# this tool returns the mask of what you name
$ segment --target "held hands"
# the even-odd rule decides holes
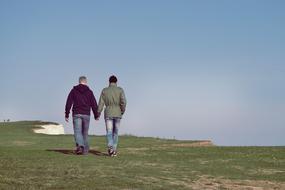
[[[101,113],[98,112],[94,114],[95,116],[95,120],[98,121],[99,121]]]

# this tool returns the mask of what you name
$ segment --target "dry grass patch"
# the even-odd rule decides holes
[[[168,147],[208,147],[215,146],[212,142],[207,140],[207,141],[190,142],[186,143],[181,143],[167,144],[163,144],[162,146],[163,148]]]
[[[285,175],[285,171],[273,169],[258,169],[256,170],[251,170],[250,173],[254,175],[255,174],[270,175],[278,174],[283,175]]]
[[[213,190],[225,189],[236,190],[278,190],[285,189],[285,183],[277,182],[273,182],[261,180],[234,180],[219,178],[209,178],[208,176],[205,176],[201,177],[192,183],[190,187],[194,190],[198,190],[202,189]]]
[[[24,141],[16,140],[18,141],[13,141],[12,144],[16,146],[24,146],[33,145],[34,143],[28,141]]]

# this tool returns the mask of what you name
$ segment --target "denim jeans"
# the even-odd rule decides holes
[[[73,115],[73,119],[74,135],[75,140],[76,144],[77,147],[81,146],[84,147],[84,153],[88,153],[89,149],[88,137],[88,133],[90,120],[90,116],[89,115],[75,114],[77,115]]]
[[[118,142],[118,131],[120,124],[120,119],[122,118],[106,118],[105,120],[106,126],[106,130],[107,136],[106,134],[108,146],[109,148],[112,147],[115,152],[117,150]]]

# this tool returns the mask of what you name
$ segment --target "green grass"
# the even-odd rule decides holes
[[[205,147],[191,147],[190,144],[197,141],[182,141],[130,136],[121,136],[119,140],[119,156],[115,158],[107,157],[99,152],[106,153],[106,139],[101,136],[89,136],[91,149],[97,151],[84,156],[78,156],[71,154],[65,154],[61,152],[71,153],[74,148],[73,135],[66,135],[52,136],[32,133],[32,128],[45,123],[38,121],[22,121],[20,122],[0,123],[0,189],[104,189],[115,189],[193,189],[196,181],[202,178],[211,179],[208,186],[221,183],[220,179],[235,181],[242,184],[243,180],[264,181],[281,185],[285,183],[285,147],[221,147],[217,146]],[[227,188],[221,184],[220,189]]]

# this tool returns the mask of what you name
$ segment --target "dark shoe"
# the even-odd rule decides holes
[[[109,156],[112,156],[114,152],[113,148],[111,146],[110,148],[109,146],[108,151]]]
[[[83,154],[84,155],[88,155],[89,151],[88,149],[84,149]]]
[[[76,148],[74,151],[75,154],[77,154],[77,153],[80,149],[79,145],[78,147],[77,145]]]
[[[117,151],[114,151],[112,155],[112,157],[116,157],[117,155]]]
[[[81,146],[77,148],[76,153],[78,155],[82,155],[84,152],[84,148]]]

